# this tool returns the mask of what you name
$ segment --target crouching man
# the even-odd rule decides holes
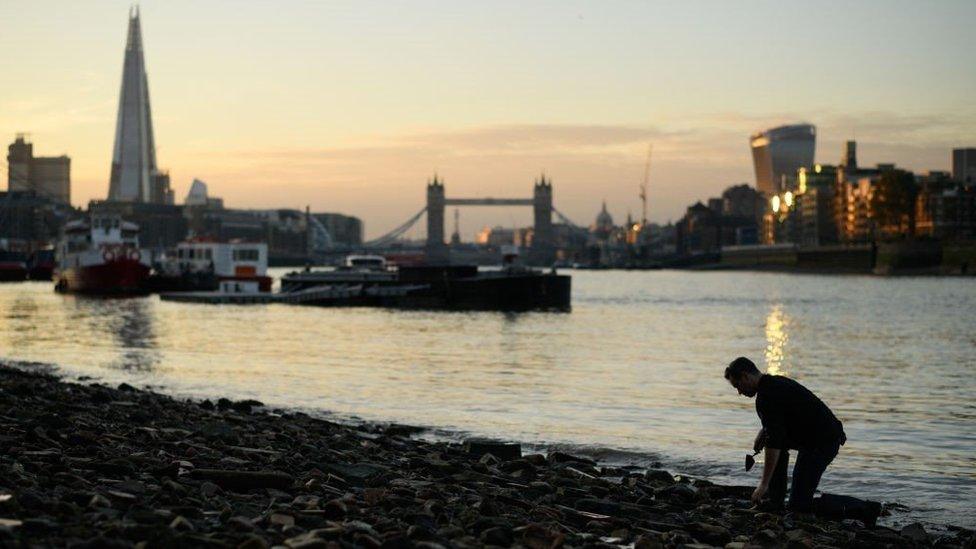
[[[788,506],[791,512],[813,513],[813,497],[822,475],[847,439],[842,424],[831,411],[816,395],[794,380],[781,376],[762,374],[751,360],[739,356],[725,370],[725,377],[740,394],[750,398],[756,397],[756,409],[762,425],[753,448],[757,452],[765,448],[762,478],[752,495],[753,502],[772,510],[782,509],[787,487],[787,476],[790,448],[797,451]]]

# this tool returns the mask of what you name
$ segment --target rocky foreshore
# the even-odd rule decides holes
[[[346,547],[442,547],[521,546],[531,548],[578,547],[909,547],[913,546],[976,547],[974,532],[951,527],[937,536],[916,523],[899,530],[867,526],[853,520],[834,522],[751,511],[748,487],[722,486],[657,470],[605,466],[585,458],[561,453],[522,455],[520,446],[480,440],[460,444],[414,440],[417,428],[399,425],[346,426],[290,411],[266,410],[258,401],[184,401],[122,385],[117,388],[65,382],[51,375],[0,366],[0,547],[234,547],[250,549],[278,546],[291,548]]]

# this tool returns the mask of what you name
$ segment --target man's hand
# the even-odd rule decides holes
[[[766,433],[765,429],[760,429],[755,439],[753,448],[754,452],[758,453],[765,445],[766,439]]]
[[[765,495],[768,490],[768,486],[766,483],[760,482],[754,491],[751,497],[751,501],[758,506],[762,501],[762,499]]]

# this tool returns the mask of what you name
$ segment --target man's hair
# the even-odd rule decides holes
[[[759,374],[760,372],[754,363],[749,359],[745,357],[738,357],[729,364],[725,370],[724,377],[728,380],[741,378],[740,377],[745,374]]]

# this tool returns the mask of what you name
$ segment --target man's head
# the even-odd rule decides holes
[[[725,370],[724,376],[729,382],[740,394],[751,398],[755,396],[757,392],[761,373],[753,362],[747,358],[743,357],[738,357],[729,364]]]

